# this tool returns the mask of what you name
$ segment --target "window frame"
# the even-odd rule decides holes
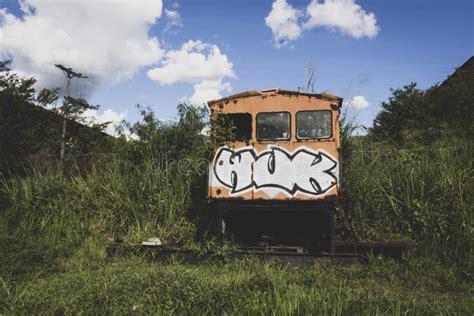
[[[217,112],[216,115],[216,121],[218,120],[218,116],[221,115],[235,115],[244,114],[249,116],[250,120],[250,131],[249,138],[244,140],[240,140],[236,139],[232,140],[224,140],[224,142],[229,142],[227,143],[234,142],[248,142],[252,140],[253,130],[253,123],[254,119],[252,113],[248,112]]]
[[[329,110],[302,110],[304,111],[299,111],[295,113],[295,122],[296,128],[295,132],[296,134],[296,138],[299,140],[317,140],[328,139],[333,137],[333,111]],[[300,137],[298,131],[299,131],[298,126],[298,115],[299,113],[303,113],[305,112],[329,112],[330,114],[330,135],[326,137]]]
[[[255,134],[257,141],[288,141],[291,139],[292,131],[292,124],[291,120],[292,116],[290,112],[288,111],[276,111],[272,112],[260,112],[256,114],[255,121]],[[278,113],[287,113],[289,117],[288,136],[287,138],[264,139],[259,138],[258,131],[258,118],[260,114],[276,114]]]

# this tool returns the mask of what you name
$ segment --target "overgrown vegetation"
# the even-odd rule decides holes
[[[6,230],[19,236],[36,236],[52,243],[69,243],[73,246],[82,243],[87,237],[92,236],[106,240],[126,240],[133,243],[151,236],[160,236],[170,243],[192,239],[194,228],[185,215],[192,205],[191,197],[193,174],[179,173],[178,165],[169,163],[162,167],[158,161],[148,160],[138,167],[130,162],[116,160],[97,168],[93,168],[86,177],[77,174],[65,179],[60,168],[36,172],[25,177],[6,180],[2,183],[2,193],[6,198],[2,217],[6,224]]]
[[[56,106],[59,96],[59,88],[35,90],[36,78],[23,78],[8,69],[9,61],[0,62],[0,175],[5,176],[14,175],[22,175],[25,168],[31,163],[47,164],[57,159],[61,148],[63,117],[69,122],[66,132],[67,162],[79,163],[82,168],[95,162],[95,156],[103,153],[110,152],[115,140],[100,131],[105,125],[97,124],[87,127],[83,125],[79,114],[86,109],[97,108],[96,106],[91,106],[84,98],[67,98],[62,106]]]
[[[248,260],[229,261],[191,266],[178,262],[152,263],[140,257],[108,258],[105,247],[113,243],[137,244],[147,238],[159,236],[165,244],[207,248],[201,241],[213,244],[212,217],[198,210],[206,203],[207,178],[206,169],[212,146],[201,133],[209,119],[207,110],[183,104],[179,106],[177,122],[160,122],[149,108],[138,107],[144,121],[134,124],[124,124],[123,128],[138,136],[139,140],[111,139],[101,140],[92,133],[83,139],[85,148],[96,158],[85,164],[70,150],[66,169],[52,159],[31,159],[36,153],[59,156],[60,138],[55,136],[35,144],[33,137],[38,130],[34,128],[15,134],[24,124],[17,114],[34,112],[32,84],[16,77],[14,85],[3,79],[0,95],[0,113],[15,113],[0,122],[2,148],[0,190],[0,313],[88,314],[111,313],[221,314],[228,313],[323,314],[382,313],[397,314],[472,313],[474,306],[472,298],[474,229],[472,225],[473,197],[472,127],[460,121],[472,118],[472,90],[464,89],[464,81],[450,81],[454,87],[419,92],[413,85],[397,90],[384,106],[368,136],[351,137],[354,128],[346,118],[342,123],[344,206],[350,212],[354,227],[361,239],[407,239],[417,241],[417,250],[396,261],[380,257],[370,257],[368,263],[306,268],[294,268]],[[449,119],[433,110],[413,110],[414,104],[428,104],[435,94],[446,105],[452,99],[465,102],[459,111],[465,118]],[[3,135],[12,135],[20,148],[15,152],[15,143]],[[462,132],[453,132],[453,124],[464,127]],[[28,123],[39,116],[27,114]],[[343,237],[345,233],[341,225],[338,235]],[[27,87],[26,99],[20,93]],[[417,124],[422,116],[426,122]]]
[[[392,96],[386,101],[382,103],[382,111],[378,113],[374,121],[374,126],[369,130],[369,135],[379,142],[389,143],[404,147],[408,145],[431,144],[442,138],[458,138],[468,140],[474,139],[474,127],[472,123],[474,116],[473,112],[474,94],[474,57],[472,57],[441,84],[432,87],[426,90],[421,90],[416,87],[416,83],[410,83],[402,88],[392,89]]]
[[[472,229],[474,168],[472,160],[474,149],[472,142],[448,141],[438,141],[431,146],[406,149],[381,145],[377,143],[354,142],[350,162],[346,167],[345,190],[345,200],[346,208],[351,211],[354,227],[360,238],[368,240],[401,239],[417,241],[419,253],[448,265],[455,266],[460,273],[472,278],[472,266],[474,234]]]
[[[414,265],[404,269],[397,262],[375,258],[368,263],[322,268],[301,269],[273,264],[263,264],[255,260],[241,260],[224,263],[205,263],[191,266],[176,262],[167,264],[151,263],[137,257],[129,259],[114,259],[86,269],[71,268],[67,271],[34,277],[16,286],[8,280],[0,284],[0,294],[4,299],[0,306],[7,313],[13,312],[23,314],[126,314],[130,313],[171,314],[333,314],[409,314],[413,315],[442,313],[451,314],[470,314],[474,303],[469,293],[469,285],[465,282],[452,284],[452,288],[446,286],[446,281],[437,279],[436,267],[429,271]]]

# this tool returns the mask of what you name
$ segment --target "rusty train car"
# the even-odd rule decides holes
[[[211,112],[211,140],[214,146],[214,155],[210,164],[208,198],[213,209],[220,215],[222,235],[240,244],[252,246],[257,244],[284,245],[304,248],[307,252],[334,253],[334,212],[340,196],[340,135],[339,120],[342,98],[328,93],[308,93],[278,89],[258,91],[248,91],[208,102]],[[229,132],[221,134],[223,121],[231,127]]]

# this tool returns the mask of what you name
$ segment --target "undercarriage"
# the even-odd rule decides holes
[[[335,250],[334,243],[334,227],[335,207],[333,203],[298,202],[286,201],[255,201],[251,203],[238,201],[230,202],[213,202],[212,207],[219,217],[220,221],[220,233],[223,239],[238,245],[245,249],[261,248],[290,250],[304,253],[325,254],[333,254]]]

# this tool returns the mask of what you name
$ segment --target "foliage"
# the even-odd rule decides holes
[[[62,168],[57,164],[50,162],[34,167],[22,178],[8,178],[0,181],[0,202],[4,204],[1,210],[6,228],[11,234],[36,236],[51,242],[78,245],[90,236],[100,236],[106,240],[124,240],[135,243],[157,235],[168,244],[185,243],[191,241],[195,236],[196,227],[190,222],[189,217],[200,217],[199,213],[190,213],[190,210],[198,208],[205,203],[208,160],[201,157],[210,155],[210,144],[201,133],[205,125],[206,110],[184,105],[179,106],[179,117],[176,122],[162,123],[155,119],[154,113],[150,109],[142,111],[143,122],[134,124],[131,128],[133,133],[139,136],[138,140],[126,141],[122,139],[118,140],[113,153],[95,162],[84,174],[82,166],[73,161],[67,177],[63,176]],[[200,218],[195,218],[197,224]]]
[[[223,145],[226,142],[235,141],[236,137],[236,133],[237,129],[231,116],[227,113],[216,113],[214,117],[214,127],[212,131],[212,140],[217,144]]]
[[[14,178],[2,181],[0,187],[3,203],[1,214],[8,232],[17,236],[34,236],[52,244],[64,243],[73,246],[79,245],[89,236],[100,236],[106,240],[126,240],[132,244],[154,236],[159,236],[168,244],[181,243],[192,240],[194,227],[186,218],[186,213],[191,205],[191,188],[193,173],[185,174],[174,164],[159,165],[156,161],[147,161],[137,167],[132,162],[114,160],[98,168],[92,168],[88,175],[72,174],[67,178],[63,176],[61,168],[51,168],[44,171],[36,171],[24,178]]]
[[[474,243],[474,233],[472,226],[474,169],[471,157],[474,153],[474,145],[470,143],[451,141],[439,142],[430,146],[413,149],[400,149],[377,143],[370,143],[362,139],[354,143],[351,158],[345,165],[344,200],[345,208],[351,211],[353,224],[360,237],[367,240],[407,239],[417,241],[417,247],[423,255],[457,268],[461,274],[472,276],[472,251]]]
[[[379,139],[391,141],[395,143],[400,144],[406,141],[406,137],[412,136],[414,131],[418,130],[419,125],[424,123],[422,109],[424,106],[425,92],[416,88],[416,82],[405,86],[401,89],[392,90],[392,95],[387,102],[382,102],[382,111],[378,113],[374,121],[374,126],[371,130],[372,134]]]
[[[382,103],[382,111],[378,113],[373,125],[368,134],[376,140],[398,145],[404,145],[408,142],[414,144],[430,144],[441,138],[454,137],[469,140],[474,139],[474,127],[472,123],[474,116],[473,106],[474,102],[474,57],[467,62],[443,83],[432,87],[424,91],[417,88],[415,82],[392,91],[392,95],[388,101]]]
[[[10,72],[8,66],[9,62],[0,62],[0,119],[0,173],[10,169],[15,169],[25,161],[27,156],[31,153],[39,150],[34,140],[39,137],[31,133],[34,128],[31,127],[33,122],[32,116],[39,115],[37,108],[33,106],[35,91],[33,87],[36,81],[34,78],[21,79],[18,75]],[[46,132],[46,142],[51,139]],[[49,119],[44,122],[49,124]],[[49,147],[48,142],[44,146]],[[51,129],[55,128],[50,126]]]
[[[83,98],[75,98],[68,96],[70,97],[65,97],[63,105],[59,108],[61,115],[69,120],[81,121],[83,120],[81,116],[86,110],[95,110],[99,108],[99,106],[90,104]],[[53,95],[48,97],[57,99]]]
[[[472,278],[472,251],[474,244],[474,232],[472,228],[473,196],[472,186],[474,171],[472,163],[474,131],[472,123],[474,98],[474,58],[471,58],[442,84],[434,86],[424,91],[417,88],[414,82],[400,89],[392,90],[393,94],[388,101],[382,103],[382,110],[377,116],[367,138],[362,138],[351,143],[360,153],[354,153],[346,166],[353,175],[346,177],[346,186],[345,202],[352,211],[356,228],[364,238],[408,238],[417,241],[424,255],[456,267],[461,274]]]
[[[432,125],[433,130],[429,130],[436,135],[445,135],[470,140],[474,139],[474,126],[472,123],[474,119],[474,58],[472,57],[464,66],[460,68],[443,83],[428,90],[428,104],[426,112],[431,114],[436,125]],[[438,129],[443,132],[435,134]]]
[[[342,152],[342,161],[350,160],[351,158],[352,146],[353,148],[354,132],[361,127],[355,123],[355,117],[351,118],[345,110],[341,115],[339,120],[340,132],[340,141]]]
[[[205,108],[199,108],[183,103],[178,105],[178,116],[177,121],[164,122],[157,119],[154,112],[149,108],[144,108],[138,104],[137,107],[142,117],[142,122],[137,122],[132,125],[126,122],[120,131],[122,135],[125,135],[124,129],[128,129],[129,133],[136,135],[138,139],[134,141],[130,141],[127,148],[120,154],[127,155],[136,162],[142,161],[146,158],[158,157],[166,161],[177,161],[184,158],[193,159],[207,158],[210,153],[210,145],[206,137],[202,132],[208,127],[208,110]],[[151,155],[148,157],[144,156],[145,153]]]
[[[11,61],[0,61],[0,90],[2,97],[9,97],[10,100],[17,101],[23,101],[27,102],[34,101],[35,90],[33,86],[37,81],[33,77],[27,78],[22,78],[15,74],[16,73],[11,73],[8,67]]]
[[[34,87],[36,80],[32,78],[22,78],[8,69],[9,61],[0,62],[0,174],[6,175],[11,174],[22,174],[29,164],[35,161],[40,161],[45,158],[50,159],[59,155],[61,142],[61,133],[62,117],[52,111],[45,109],[53,106],[58,99],[58,89],[43,89],[37,93]],[[94,126],[90,128],[71,120],[69,124],[68,134],[74,141],[69,143],[69,160],[73,156],[94,154],[108,151],[111,139],[100,131],[106,126]],[[72,109],[81,108],[92,108],[84,99],[71,99],[65,104]],[[76,120],[81,111],[72,111],[76,114],[67,118]]]

